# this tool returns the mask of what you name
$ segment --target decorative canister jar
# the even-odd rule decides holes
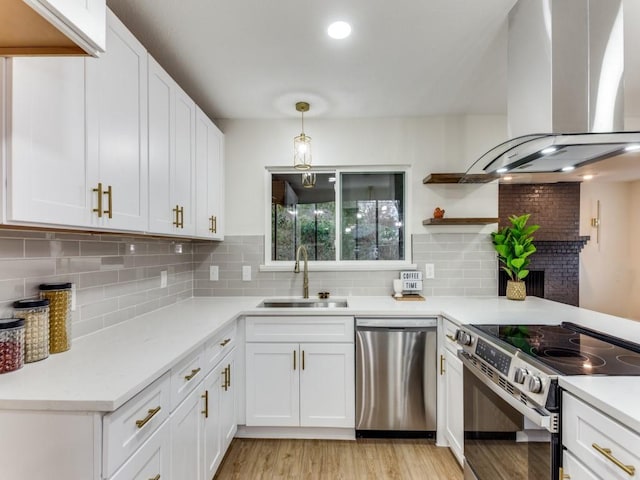
[[[10,318],[0,319],[0,374],[9,372],[22,368],[24,361],[24,319]]]
[[[39,288],[41,298],[49,300],[49,350],[52,354],[67,351],[71,346],[71,312],[72,290],[72,283],[62,283],[58,284],[41,284]]]
[[[35,362],[49,357],[49,300],[45,299],[26,299],[17,301],[13,303],[15,317],[24,319],[25,341],[25,363]]]

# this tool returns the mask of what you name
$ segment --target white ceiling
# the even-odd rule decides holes
[[[306,100],[312,104],[308,115],[326,118],[344,117],[411,116],[454,114],[505,114],[507,78],[506,57],[506,18],[515,0],[293,0],[107,0],[107,4],[210,117],[217,118],[278,118],[299,116],[294,107],[296,101]],[[640,117],[640,49],[635,48],[640,40],[640,1],[624,0],[626,39],[626,114]],[[351,37],[342,41],[331,40],[326,34],[328,23],[339,19],[349,21],[354,29]]]

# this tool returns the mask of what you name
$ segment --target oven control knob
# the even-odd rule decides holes
[[[519,384],[524,384],[525,379],[526,377],[529,373],[527,369],[519,367],[515,369],[514,376],[514,381]]]
[[[542,390],[542,381],[539,376],[531,375],[526,375],[526,388],[532,393],[540,393]]]
[[[459,329],[456,333],[456,338],[460,344],[467,346],[469,346],[473,343],[473,339],[470,334],[467,333]]]

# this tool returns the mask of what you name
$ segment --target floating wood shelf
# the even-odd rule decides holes
[[[498,179],[501,177],[496,174],[472,174],[466,175],[463,173],[432,173],[423,178],[423,184],[445,184],[468,183],[487,183]]]
[[[482,225],[495,223],[499,223],[499,218],[477,218],[430,218],[423,221],[423,225],[427,226],[438,225]]]

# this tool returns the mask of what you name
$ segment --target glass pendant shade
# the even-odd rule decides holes
[[[294,168],[301,170],[308,170],[311,166],[311,138],[303,133],[302,133],[294,138]]]
[[[306,172],[302,173],[302,184],[304,188],[314,188],[316,183],[316,176],[315,172]]]

